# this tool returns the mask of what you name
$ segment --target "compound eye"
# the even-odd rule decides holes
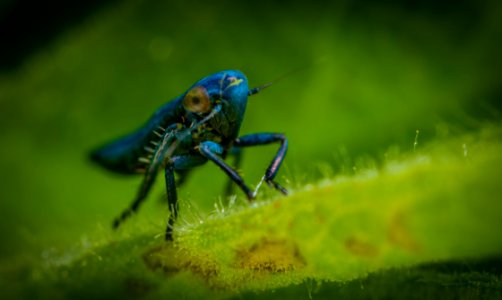
[[[185,96],[183,100],[183,105],[185,109],[191,112],[198,113],[203,113],[208,112],[211,108],[211,103],[206,89],[202,86],[198,86],[191,89]]]

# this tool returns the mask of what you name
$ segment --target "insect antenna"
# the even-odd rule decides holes
[[[257,87],[250,89],[248,93],[248,96],[250,96],[258,93],[264,89],[270,86],[277,81],[273,81],[268,83],[267,83]]]
[[[269,82],[257,87],[253,88],[248,91],[248,96],[251,96],[258,93],[272,85],[296,73],[300,71],[302,71],[310,67],[311,65],[310,63],[309,65],[305,65],[300,67],[298,67],[288,72]]]

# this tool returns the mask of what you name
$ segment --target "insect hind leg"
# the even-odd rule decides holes
[[[116,229],[128,218],[139,209],[140,206],[146,198],[147,195],[157,175],[157,172],[161,164],[157,162],[152,162],[152,163],[146,172],[139,190],[136,197],[129,207],[123,211],[121,215],[115,219],[112,226]]]

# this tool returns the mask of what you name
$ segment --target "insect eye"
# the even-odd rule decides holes
[[[204,113],[209,111],[211,107],[211,103],[206,89],[202,86],[198,86],[191,89],[185,96],[183,100],[183,105],[188,111],[196,113]]]

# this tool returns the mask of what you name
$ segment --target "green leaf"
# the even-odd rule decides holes
[[[219,206],[214,213],[203,219],[186,206],[182,208],[173,243],[154,237],[155,233],[138,233],[106,241],[63,263],[49,265],[40,271],[44,275],[31,282],[31,288],[55,291],[65,297],[86,297],[108,295],[163,297],[229,297],[245,292],[268,291],[305,282],[358,282],[383,280],[390,283],[404,274],[423,274],[418,271],[406,273],[404,268],[426,263],[488,257],[501,254],[502,242],[498,229],[502,227],[502,204],[499,199],[502,158],[502,126],[489,126],[482,132],[442,141],[408,155],[390,159],[380,168],[362,169],[353,176],[336,176],[295,190],[287,197],[279,196],[249,204],[239,202],[230,206]],[[391,268],[393,273],[381,273]]]

